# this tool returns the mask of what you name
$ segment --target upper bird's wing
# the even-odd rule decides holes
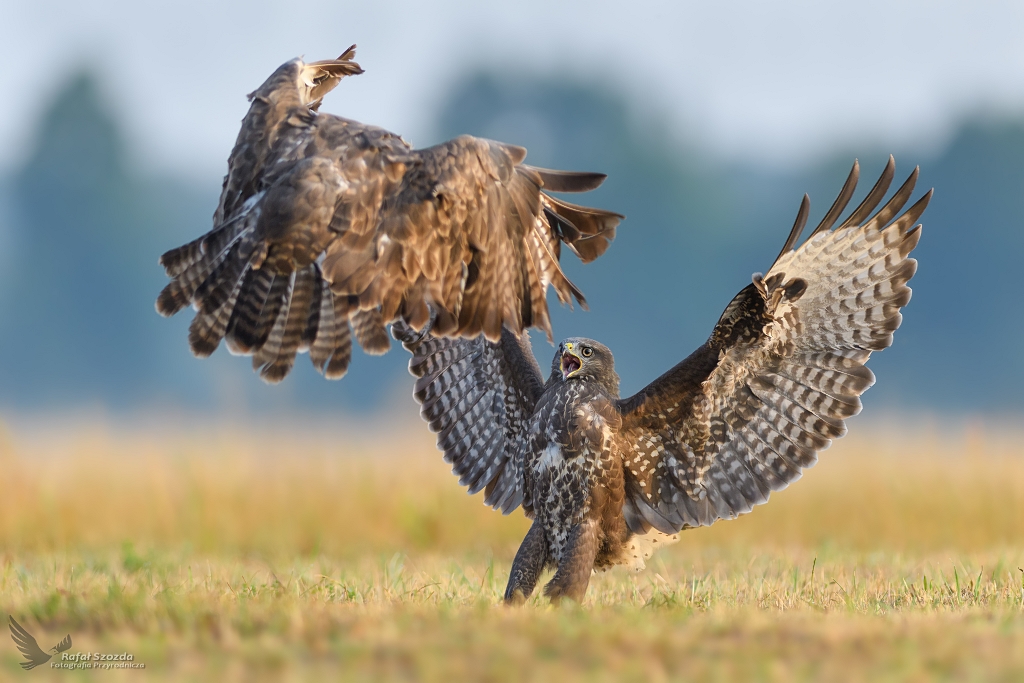
[[[409,367],[416,379],[414,396],[421,405],[421,415],[437,435],[437,445],[471,494],[484,490],[486,504],[507,514],[523,503],[525,492],[521,446],[527,435],[528,424],[544,385],[540,369],[533,355],[527,333],[518,336],[504,328],[498,343],[479,336],[473,339],[434,337],[425,332],[417,333],[402,322],[393,327],[394,334],[413,355]]]
[[[891,157],[881,178],[864,200],[838,228],[832,229],[853,194],[860,168],[856,163],[838,199],[808,240],[796,248],[810,206],[806,195],[790,237],[766,276],[759,275],[730,302],[707,343],[638,394],[619,403],[623,418],[622,434],[632,450],[625,464],[627,487],[626,520],[637,533],[653,527],[666,532],[713,523],[717,519],[735,517],[766,501],[771,491],[784,488],[817,460],[817,453],[846,432],[845,419],[861,411],[860,396],[875,380],[865,365],[872,351],[888,348],[901,321],[900,308],[911,299],[907,283],[916,270],[916,261],[907,256],[918,243],[921,227],[915,223],[927,205],[931,192],[898,217],[914,188],[917,170],[883,207],[871,215],[886,193],[895,171]]]
[[[30,634],[11,616],[9,616],[9,627],[14,641],[18,649],[28,661],[20,663],[23,669],[29,670],[51,659],[51,656],[45,652],[39,647],[35,638]]]
[[[384,325],[400,318],[417,330],[433,318],[432,335],[474,337],[480,333],[497,342],[505,325],[517,333],[533,325],[551,333],[545,291],[552,284],[563,303],[574,296],[583,304],[582,294],[567,280],[558,265],[562,243],[588,262],[608,248],[621,215],[565,203],[541,191],[582,192],[598,187],[603,174],[551,171],[523,165],[524,149],[467,135],[428,149],[412,150],[397,136],[380,129],[312,111],[294,92],[303,89],[302,63],[288,63],[266,82],[252,104],[276,113],[252,120],[264,127],[256,141],[236,147],[213,231],[162,256],[161,261],[172,280],[158,297],[157,311],[169,316],[191,304],[197,311],[188,339],[195,355],[208,356],[225,337],[232,352],[252,355],[254,366],[267,381],[279,381],[292,369],[296,353],[307,349],[316,368],[333,379],[343,375],[349,363],[352,333],[367,352],[382,353],[390,347]]]
[[[248,95],[251,105],[243,120],[234,146],[228,160],[228,170],[223,182],[222,191],[214,217],[214,226],[222,223],[261,189],[261,176],[281,155],[279,136],[289,128],[284,124],[297,108],[317,109],[324,94],[334,88],[344,76],[364,73],[359,64],[353,61],[356,46],[354,44],[336,59],[306,64],[299,60],[292,60],[278,68],[259,88]]]

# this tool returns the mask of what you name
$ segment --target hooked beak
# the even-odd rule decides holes
[[[560,368],[563,376],[563,380],[578,375],[582,367],[582,360],[572,350],[570,346],[563,351],[560,361]]]

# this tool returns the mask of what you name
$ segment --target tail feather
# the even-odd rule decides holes
[[[351,355],[351,335],[348,321],[349,305],[347,297],[339,296],[332,293],[329,283],[321,278],[318,283],[320,291],[318,309],[315,313],[311,310],[306,335],[310,335],[309,353],[311,361],[317,371],[329,379],[339,379],[346,374]],[[312,324],[315,316],[316,324]]]
[[[212,313],[220,308],[238,283],[257,245],[254,240],[244,238],[235,242],[224,259],[213,269],[209,275],[197,288],[192,298],[200,313]]]
[[[335,295],[333,310],[336,323],[332,349],[330,358],[323,372],[324,376],[329,379],[341,379],[346,373],[352,356],[351,330],[347,316],[350,303]]]
[[[314,262],[311,266],[313,272],[312,279],[312,290],[308,317],[300,339],[299,352],[309,351],[312,355],[312,347],[318,334],[321,318],[321,308],[324,295],[324,283],[321,270]]]
[[[244,276],[240,295],[229,322],[226,338],[230,351],[238,355],[245,355],[252,352],[257,345],[257,331],[264,306],[274,280],[274,274],[266,269],[248,269]]]
[[[252,368],[259,373],[263,379],[268,380],[263,375],[263,369],[276,358],[282,342],[289,312],[289,306],[295,273],[290,273],[287,278],[276,277],[269,296],[264,311],[271,313],[273,317],[265,315],[261,317],[258,330],[266,330],[265,336],[258,332],[257,337],[264,336],[252,354]],[[269,305],[275,298],[282,303],[275,307]],[[283,286],[279,285],[283,281]]]
[[[378,309],[357,311],[351,318],[353,333],[363,350],[370,355],[379,355],[385,353],[390,349],[391,343],[390,337],[387,332],[384,320]]]
[[[159,263],[165,270],[167,276],[174,278],[181,274],[185,269],[197,261],[204,254],[202,244],[207,235],[201,237],[177,248],[165,252],[159,259]]]
[[[288,301],[282,309],[267,342],[254,357],[254,364],[259,364],[259,374],[266,382],[275,383],[281,381],[293,367],[303,333],[309,319],[315,281],[313,265],[296,272]]]
[[[159,261],[173,279],[161,292],[157,300],[156,308],[160,314],[169,317],[195,301],[197,292],[202,289],[202,298],[206,298],[212,290],[216,290],[218,301],[210,303],[202,312],[210,313],[217,309],[229,293],[248,256],[244,257],[240,267],[231,257],[232,253],[247,251],[251,255],[254,246],[250,240],[237,238],[241,235],[251,235],[258,212],[247,212],[216,228],[199,239],[176,249],[166,252]],[[235,271],[232,278],[222,273],[224,269]]]
[[[195,292],[219,266],[224,260],[226,255],[222,254],[212,259],[201,259],[186,268],[160,292],[156,304],[156,309],[161,315],[168,317],[178,312],[192,303]]]
[[[316,314],[317,321],[315,326],[310,322],[307,326],[307,334],[312,333],[310,348],[310,359],[317,371],[323,374],[327,364],[336,346],[337,331],[339,323],[335,315],[334,299],[329,283],[321,279],[320,286],[320,301],[319,310]]]
[[[202,358],[210,356],[218,347],[226,332],[244,280],[240,278],[224,303],[215,312],[207,314],[200,313],[195,316],[189,328],[189,343],[193,354]]]
[[[287,302],[291,287],[292,273],[278,273],[274,275],[273,280],[257,324],[254,330],[253,344],[254,350],[261,348],[267,341],[282,312],[282,309]]]

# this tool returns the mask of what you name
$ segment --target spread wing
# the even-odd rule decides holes
[[[45,652],[39,647],[35,638],[30,634],[11,616],[9,616],[9,627],[14,641],[18,649],[23,655],[27,661],[20,663],[23,669],[29,670],[51,659],[51,656]]]
[[[563,302],[584,297],[563,274],[558,263],[563,243],[586,263],[603,253],[614,236],[620,215],[566,203],[541,191],[582,192],[598,187],[604,175],[553,171],[523,165],[524,149],[467,135],[428,149],[413,150],[399,137],[381,129],[313,111],[304,90],[310,66],[296,60],[281,67],[255,94],[232,157],[212,232],[163,255],[161,261],[171,281],[158,297],[157,311],[168,316],[191,304],[197,311],[188,338],[196,356],[209,356],[224,338],[231,352],[253,356],[253,366],[268,381],[279,381],[292,369],[297,352],[308,351],[315,367],[331,379],[343,376],[349,363],[352,335],[370,353],[384,353],[390,346],[384,325],[399,319],[418,330],[433,319],[432,335],[499,338],[505,325],[517,333],[533,325],[551,333],[545,292],[550,284]]]
[[[484,489],[486,504],[507,514],[524,502],[523,467],[521,445],[526,439],[529,422],[545,384],[526,334],[518,335],[504,328],[498,343],[481,336],[473,339],[434,337],[425,332],[417,333],[401,322],[392,328],[396,336],[413,355],[409,367],[416,379],[414,396],[421,405],[421,415],[437,435],[437,445],[471,495]]]
[[[228,217],[234,215],[241,206],[260,190],[262,174],[283,155],[278,136],[289,129],[283,122],[297,109],[301,112],[303,106],[314,110],[318,109],[323,96],[335,87],[346,76],[364,73],[359,64],[353,61],[356,45],[352,46],[336,59],[305,64],[300,60],[293,60],[279,67],[259,88],[248,95],[251,105],[244,119],[228,161],[228,171],[223,182],[222,191],[214,217],[214,225],[220,225]]]
[[[914,225],[927,205],[931,191],[898,218],[914,188],[917,170],[881,209],[871,215],[886,194],[895,169],[892,157],[879,181],[847,219],[833,229],[853,193],[859,173],[856,163],[838,199],[809,239],[795,249],[807,217],[809,203],[806,195],[790,237],[766,276],[759,275],[731,301],[706,344],[638,394],[621,402],[623,433],[632,450],[626,462],[627,497],[626,516],[631,529],[640,533],[652,527],[668,532],[735,517],[768,500],[770,492],[784,488],[817,460],[817,453],[846,432],[845,419],[861,411],[860,396],[875,380],[865,365],[872,351],[888,348],[901,321],[900,308],[911,299],[907,283],[916,270],[916,261],[908,256],[920,238],[920,225]]]

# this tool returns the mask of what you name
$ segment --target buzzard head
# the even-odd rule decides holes
[[[562,381],[589,381],[601,383],[608,391],[617,397],[619,379],[614,370],[614,360],[610,349],[601,343],[585,338],[568,338],[560,344],[553,361],[552,373]]]
[[[357,46],[353,45],[334,60],[326,60],[308,63],[302,63],[299,71],[298,82],[301,100],[312,110],[316,111],[319,107],[324,96],[336,87],[342,78],[349,75],[357,75],[364,72],[357,62],[352,61]]]

